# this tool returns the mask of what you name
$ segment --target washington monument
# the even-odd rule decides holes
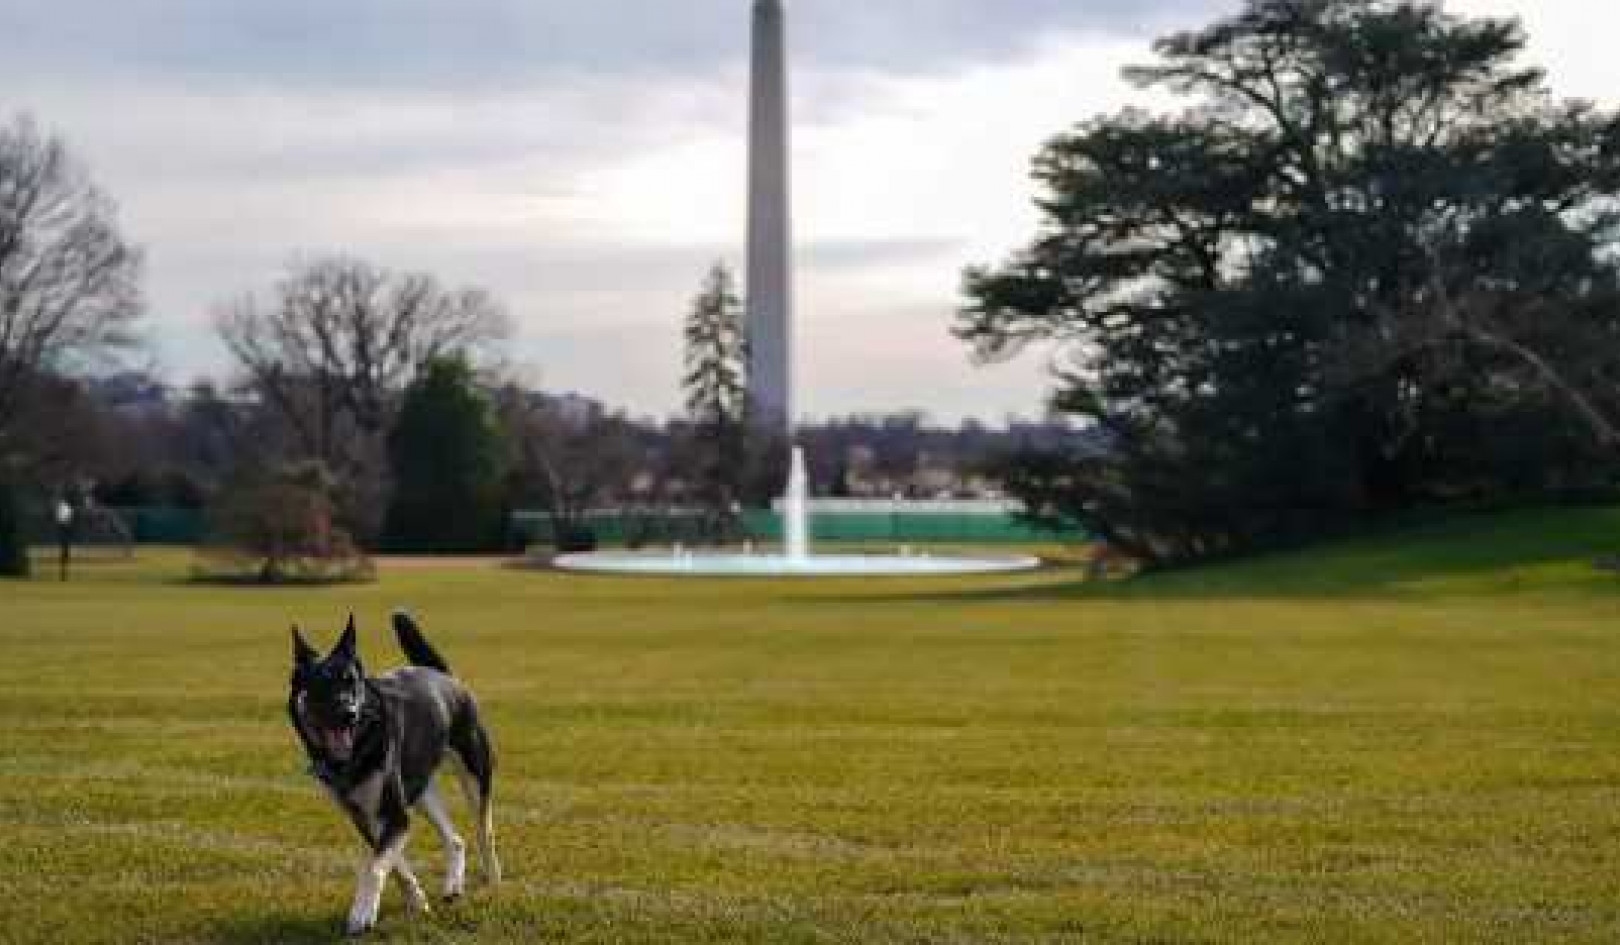
[[[794,405],[792,399],[792,288],[789,141],[785,14],[782,0],[755,0],[753,10],[749,157],[748,235],[746,273],[746,319],[749,405],[757,428],[762,432],[779,432],[791,440]]]

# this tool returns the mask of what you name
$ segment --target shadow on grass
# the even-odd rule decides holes
[[[331,943],[344,940],[343,917],[336,912],[324,915],[312,915],[305,913],[268,914],[247,918],[237,918],[200,930],[199,940],[222,945],[311,945]]]
[[[428,917],[407,915],[398,903],[385,901],[383,914],[376,928],[359,938],[348,936],[345,930],[346,913],[338,911],[293,912],[273,912],[250,917],[236,917],[201,928],[184,940],[226,945],[328,945],[335,942],[356,941],[392,943],[459,941],[479,933],[484,916],[480,913],[464,911],[463,905],[434,902],[434,913]]]
[[[1620,595],[1620,578],[1598,565],[1620,553],[1620,507],[1544,509],[1509,513],[1463,515],[1428,524],[1387,528],[1302,549],[1155,573],[1126,581],[1099,583],[1078,577],[1030,583],[821,598],[829,602],[1030,602],[1085,601],[1126,603],[1189,600],[1401,599],[1455,594],[1484,595],[1536,592]]]
[[[378,583],[375,579],[357,580],[313,580],[267,581],[249,578],[191,577],[175,577],[166,583],[172,585],[194,587],[261,590],[288,590],[303,591],[342,588],[367,587]]]

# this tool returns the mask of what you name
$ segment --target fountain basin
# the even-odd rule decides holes
[[[553,563],[556,568],[574,572],[622,575],[733,577],[808,577],[875,576],[896,577],[943,576],[1023,572],[1040,568],[1040,559],[1030,556],[958,556],[846,554],[816,554],[801,556],[770,554],[719,553],[674,554],[667,552],[599,552],[559,556]]]

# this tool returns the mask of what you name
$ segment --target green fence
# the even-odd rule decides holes
[[[81,512],[75,532],[75,543],[89,545],[121,542],[125,537],[117,525],[127,530],[129,539],[140,544],[195,544],[201,542],[206,530],[205,513],[200,510],[162,507],[101,508],[96,517],[86,519]],[[25,509],[24,528],[30,541],[41,544],[54,543],[58,538],[50,506],[33,506]],[[109,513],[117,519],[116,523],[107,522],[101,513]]]
[[[900,510],[889,512],[813,512],[810,518],[811,540],[823,542],[1021,544],[1085,538],[1079,531],[1061,532],[1035,528],[1007,513],[994,515]],[[601,512],[586,516],[585,524],[599,544],[610,546],[633,544],[666,544],[682,541],[696,541],[706,536],[702,517],[695,513],[667,513],[645,514]],[[514,529],[526,544],[552,544],[555,534],[550,517],[543,512],[521,511],[514,514]],[[743,513],[744,538],[761,541],[781,541],[783,528],[780,513],[762,510]]]
[[[202,510],[157,507],[115,509],[123,519],[138,544],[196,544],[202,541],[206,533],[206,516]]]
[[[813,511],[810,520],[813,540],[824,542],[1010,544],[1083,539],[1080,532],[1058,532],[1030,527],[1011,513],[952,513],[947,504],[929,503],[920,508],[896,507],[886,511]],[[700,540],[707,535],[699,513],[603,511],[589,515],[585,522],[599,543],[604,545],[657,544]],[[114,508],[137,544],[198,544],[206,537],[206,513],[200,510],[160,507]],[[551,544],[555,534],[549,515],[535,511],[518,511],[513,516],[513,530],[518,541],[527,544]],[[743,513],[745,538],[761,541],[780,541],[782,534],[781,516],[773,511],[758,510]],[[44,513],[29,517],[38,541],[55,540]]]

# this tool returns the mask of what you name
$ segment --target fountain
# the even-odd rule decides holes
[[[808,490],[808,480],[803,449],[795,446],[792,451],[791,466],[787,490],[783,505],[785,554],[790,560],[803,561],[809,557]]]
[[[754,0],[750,135],[747,332],[750,411],[760,435],[792,443],[791,311],[792,307],[785,14],[781,0]],[[810,548],[809,487],[803,450],[794,446],[782,511],[783,553],[759,552],[750,542],[742,552],[694,552],[678,545],[672,552],[636,553],[605,552],[560,556],[553,564],[560,569],[597,573],[729,576],[853,576],[952,575],[1030,570],[1039,566],[1039,559],[1027,556],[954,557],[913,554],[909,548],[899,555],[814,554]]]
[[[794,448],[787,490],[781,504],[784,540],[782,553],[760,552],[750,541],[741,552],[696,552],[678,543],[668,552],[597,552],[560,556],[553,564],[560,569],[587,573],[726,577],[939,576],[1025,571],[1040,567],[1039,559],[1029,556],[983,556],[969,557],[918,555],[908,546],[898,555],[864,554],[816,554],[811,551],[808,481],[802,448]]]

